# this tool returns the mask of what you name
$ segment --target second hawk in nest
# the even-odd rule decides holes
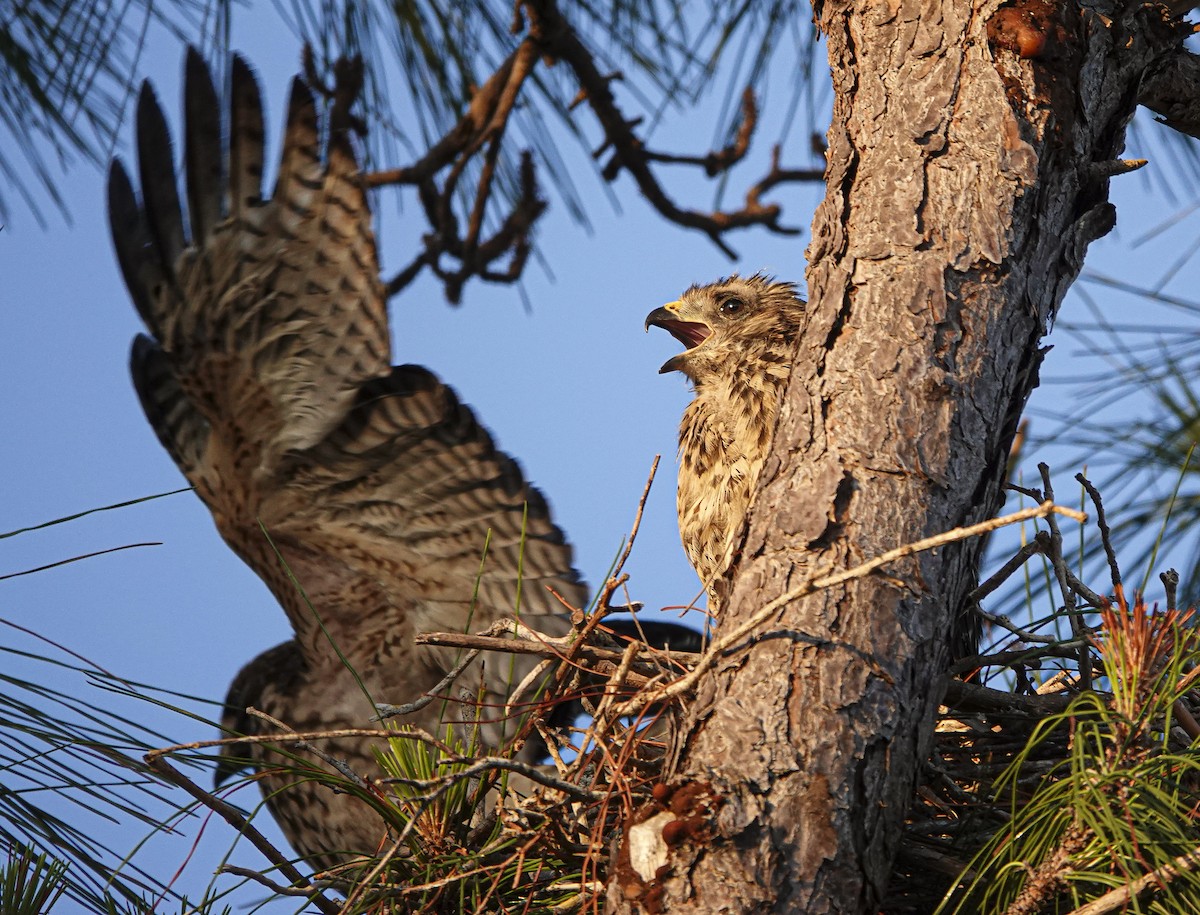
[[[141,201],[122,165],[114,161],[109,180],[109,213],[120,267],[149,335],[136,338],[130,364],[141,403],[160,440],[210,510],[225,542],[263,579],[288,615],[295,637],[246,664],[229,691],[224,726],[238,735],[277,734],[279,729],[244,711],[252,705],[299,732],[374,726],[375,702],[408,703],[433,690],[458,661],[458,650],[414,644],[419,631],[476,631],[517,612],[532,627],[555,637],[570,630],[566,604],[582,608],[588,595],[545,500],[448,387],[422,366],[392,366],[386,309],[369,209],[351,140],[344,131],[323,129],[312,92],[299,80],[293,82],[275,190],[264,195],[264,125],[259,90],[249,67],[238,57],[232,62],[226,141],[216,92],[204,61],[192,50],[187,59],[185,90],[186,208],[179,195],[172,149],[163,114],[149,85],[143,88],[136,117]],[[266,801],[296,852],[320,867],[338,862],[340,852],[370,854],[381,848],[386,827],[361,801],[289,772],[262,742],[248,742],[226,752],[224,775],[237,770],[243,756],[257,765]],[[515,728],[502,711],[511,691],[538,663],[531,656],[486,654],[450,690],[451,696],[400,719],[440,735],[446,722],[479,719],[483,745],[496,748]],[[321,747],[361,776],[380,777],[374,739],[357,737],[322,742]],[[696,634],[668,623],[646,626],[683,649],[695,645]],[[455,701],[461,689],[479,709]]]

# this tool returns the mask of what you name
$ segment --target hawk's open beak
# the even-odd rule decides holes
[[[682,320],[679,314],[683,302],[675,301],[654,310],[647,316],[644,327],[647,332],[651,326],[658,326],[668,331],[688,349],[673,357],[660,367],[659,374],[681,369],[683,361],[688,352],[701,344],[711,335],[711,328],[705,323]]]

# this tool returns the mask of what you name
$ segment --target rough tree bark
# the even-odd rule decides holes
[[[1036,381],[1040,339],[1079,269],[1086,246],[1114,223],[1107,190],[1146,69],[1177,50],[1185,33],[1156,6],[1100,0],[1085,10],[1068,1],[1020,0],[1018,5],[940,0],[860,0],[818,4],[818,22],[827,39],[836,95],[829,145],[826,198],[816,214],[808,268],[811,322],[800,344],[788,396],[720,624],[725,632],[814,574],[848,567],[921,537],[984,519],[999,509],[1001,476],[1017,417]],[[919,767],[927,752],[954,618],[975,581],[979,544],[966,544],[902,562],[880,574],[787,603],[772,621],[721,660],[689,710],[672,777],[674,829],[666,816],[669,860],[649,882],[618,872],[607,901],[610,912],[877,912],[884,908],[891,865]]]

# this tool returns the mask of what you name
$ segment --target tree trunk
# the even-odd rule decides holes
[[[1157,7],[1103,2],[1087,11],[1057,0],[1031,0],[998,12],[996,3],[857,0],[818,5],[818,22],[827,39],[836,95],[829,143],[826,197],[815,217],[808,272],[811,321],[800,343],[786,401],[718,631],[728,631],[815,574],[852,567],[889,549],[994,515],[1015,422],[1036,380],[1040,339],[1078,271],[1086,246],[1114,223],[1107,187],[1145,68],[1180,44],[1183,34]],[[608,900],[609,912],[875,912],[885,909],[889,875],[916,777],[928,750],[952,626],[976,580],[977,542],[905,559],[875,575],[794,600],[718,664],[688,711],[670,784],[666,864],[647,880],[619,867]]]

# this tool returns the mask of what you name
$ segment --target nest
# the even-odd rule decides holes
[[[556,639],[509,620],[478,634],[430,633],[418,641],[468,650],[461,665],[444,681],[447,688],[480,650],[540,655],[542,664],[514,693],[504,713],[523,720],[515,740],[502,752],[482,757],[450,729],[444,736],[403,729],[391,733],[394,760],[383,760],[391,775],[372,788],[388,799],[392,844],[379,858],[356,861],[307,881],[276,850],[264,851],[291,885],[242,871],[278,892],[309,897],[323,912],[597,912],[613,879],[647,911],[656,911],[654,872],[676,841],[703,840],[719,801],[694,784],[674,792],[664,782],[674,721],[715,659],[750,633],[764,614],[778,612],[773,602],[736,630],[721,633],[701,655],[659,651],[637,642],[617,643],[602,624],[624,582],[619,566],[599,597],[595,614],[574,613],[572,633]],[[985,879],[986,858],[1026,804],[1055,781],[1079,776],[1071,765],[1079,696],[1099,697],[1092,708],[1132,764],[1165,752],[1187,753],[1200,732],[1190,692],[1200,640],[1188,614],[1174,608],[1175,578],[1162,576],[1169,596],[1164,614],[1126,602],[1115,560],[1108,549],[1114,590],[1103,597],[1081,583],[1065,565],[1048,482],[1046,492],[1028,491],[1040,504],[1023,515],[1045,517],[1049,526],[971,595],[967,612],[978,613],[1001,641],[1001,649],[961,661],[951,670],[933,746],[916,789],[883,911],[895,915],[932,912],[955,894],[968,901]],[[1084,850],[1100,833],[1079,819],[1068,826],[1056,855],[1019,858],[1025,882],[1009,893],[1008,912],[1067,911]],[[1062,589],[1060,612],[1026,629],[983,609],[982,601],[1032,556],[1044,555]],[[1119,872],[1125,886],[1103,911],[1117,910],[1136,894],[1161,890],[1175,875],[1152,861],[1142,861],[1143,884]],[[151,765],[222,814],[256,842],[253,827],[165,764],[171,748],[152,755]],[[900,556],[985,532],[979,525],[895,551]],[[1200,779],[1181,794],[1183,821],[1200,809]],[[523,763],[530,741],[544,747],[549,764]],[[561,723],[566,707],[583,707],[586,723]],[[836,577],[864,574],[890,560],[888,556]],[[347,897],[344,904],[328,898],[331,890]],[[1123,762],[1109,752],[1104,766]],[[287,735],[310,742],[322,735]]]

